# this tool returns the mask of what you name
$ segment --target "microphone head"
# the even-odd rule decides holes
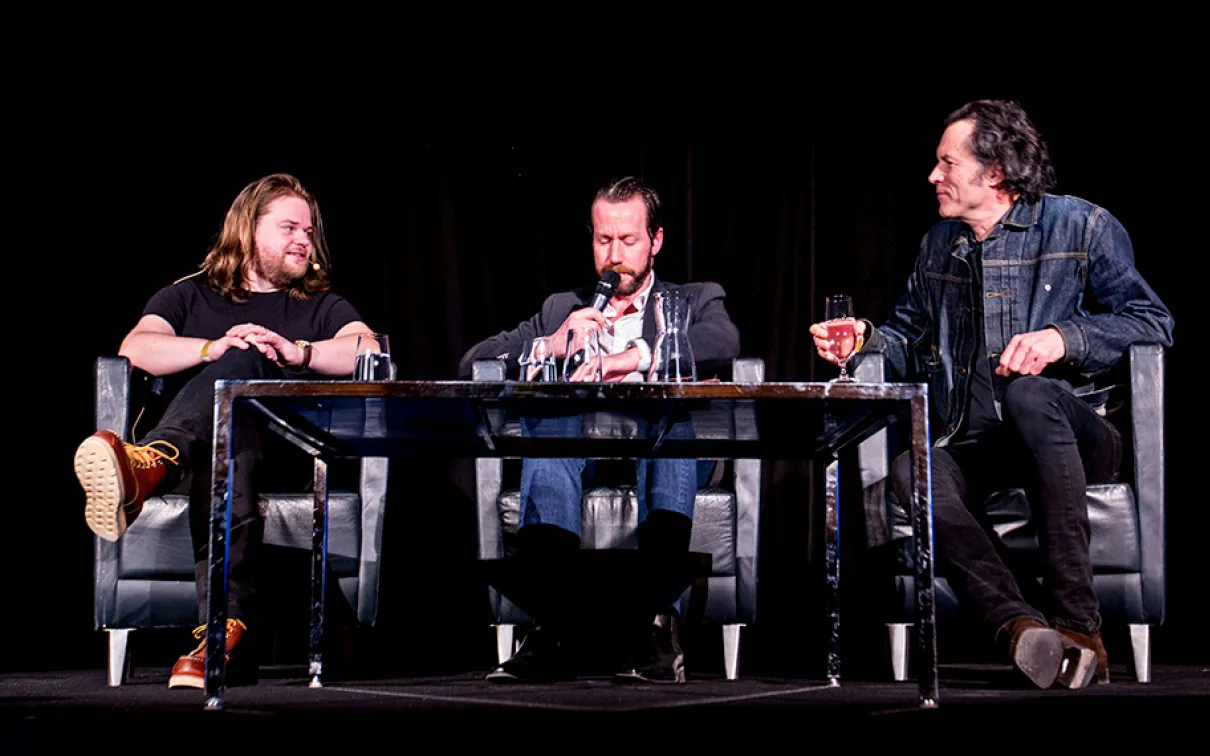
[[[597,293],[607,294],[610,298],[620,282],[621,278],[620,274],[614,270],[606,270],[602,275],[596,289]]]

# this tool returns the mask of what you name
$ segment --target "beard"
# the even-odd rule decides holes
[[[286,252],[268,252],[259,248],[254,263],[254,272],[259,279],[279,289],[289,288],[305,276],[306,269],[304,265],[302,272],[296,273],[286,266]]]
[[[620,296],[630,296],[638,292],[646,281],[653,267],[654,255],[648,253],[644,267],[637,271],[623,264],[613,265],[607,265],[597,271],[599,276],[607,270],[612,270],[620,274],[631,276],[628,281],[624,280],[617,288],[615,295]]]

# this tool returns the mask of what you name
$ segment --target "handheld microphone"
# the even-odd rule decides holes
[[[602,275],[595,289],[590,306],[602,312],[609,301],[621,280],[620,274],[614,270],[606,270]],[[571,370],[578,368],[585,358],[584,352],[581,350],[568,356]]]
[[[620,282],[620,274],[614,270],[606,270],[603,274],[595,289],[592,301],[591,306],[599,311],[603,311],[607,303],[612,297],[615,290]]]

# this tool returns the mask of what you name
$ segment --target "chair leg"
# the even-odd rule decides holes
[[[738,678],[740,644],[740,632],[743,624],[728,624],[722,626],[724,659],[726,680],[734,680]]]
[[[502,624],[496,626],[496,639],[498,662],[503,663],[512,657],[515,652],[514,637],[515,624]]]
[[[901,682],[906,681],[908,677],[910,623],[888,623],[887,627],[889,635],[892,669],[894,680]]]
[[[129,635],[132,629],[107,629],[109,644],[108,667],[108,684],[112,687],[119,687],[128,679],[129,671],[129,661],[127,652]]]
[[[1150,625],[1144,624],[1129,624],[1129,630],[1133,655],[1134,670],[1137,681],[1141,683],[1151,683],[1151,650]]]

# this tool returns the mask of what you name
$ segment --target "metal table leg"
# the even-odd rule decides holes
[[[222,698],[225,691],[225,649],[227,610],[227,572],[229,541],[228,536],[230,509],[230,475],[233,453],[234,401],[230,385],[219,380],[216,384],[212,453],[212,493],[211,500],[208,595],[208,606],[204,671],[205,710],[218,710],[222,708]]]
[[[827,614],[829,619],[827,647],[827,677],[830,684],[835,687],[840,686],[841,661],[839,595],[839,495],[838,462],[835,458],[825,468],[825,523],[826,577],[825,600]]]
[[[322,687],[322,644],[324,628],[325,601],[326,593],[328,518],[328,464],[316,455],[314,462],[314,510],[312,552],[310,644],[309,662],[310,688]]]
[[[931,454],[929,438],[927,391],[911,399],[912,433],[912,475],[913,497],[912,507],[916,581],[916,606],[919,625],[918,638],[923,664],[919,664],[919,704],[926,708],[937,707],[939,698],[935,623],[936,621],[934,584],[932,500],[931,495]]]

